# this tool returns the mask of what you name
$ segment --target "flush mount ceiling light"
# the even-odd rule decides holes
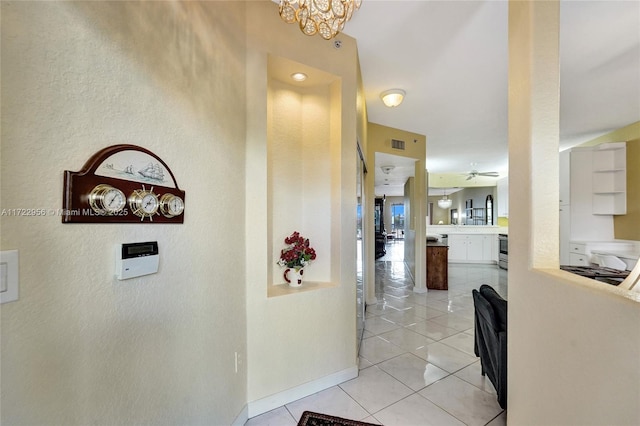
[[[401,104],[406,93],[404,90],[398,89],[392,89],[382,92],[380,96],[384,104],[388,107],[395,107]]]
[[[388,166],[381,166],[381,169],[383,173],[388,175],[395,167],[396,166],[390,165]]]
[[[296,81],[299,82],[305,81],[307,79],[307,75],[301,72],[297,72],[292,74],[291,73],[291,78]]]
[[[444,193],[443,198],[438,200],[438,206],[443,209],[447,209],[451,207],[452,205],[452,200],[448,198],[446,194],[446,190],[444,190]]]
[[[343,29],[346,22],[351,19],[353,12],[360,7],[362,0],[279,0],[279,14],[284,21],[288,23],[294,23],[298,22],[301,30],[304,34],[311,36],[319,33],[324,39],[329,40],[337,35]]]

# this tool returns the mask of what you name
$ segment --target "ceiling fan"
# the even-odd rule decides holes
[[[499,173],[497,172],[478,172],[477,170],[473,170],[467,174],[467,179],[465,180],[470,180],[478,176],[493,177],[499,177]]]

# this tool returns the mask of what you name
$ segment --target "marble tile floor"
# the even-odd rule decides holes
[[[250,419],[245,425],[295,426],[303,411],[308,410],[389,426],[448,425],[506,425],[506,413],[497,403],[495,390],[489,380],[481,375],[480,362],[473,352],[473,304],[471,290],[485,283],[493,286],[503,297],[507,298],[507,273],[494,265],[449,264],[449,290],[445,291],[430,290],[427,294],[413,294],[413,284],[402,259],[403,241],[393,241],[387,244],[387,254],[376,262],[376,293],[379,304],[367,306],[364,336],[360,351],[360,374],[356,378]]]

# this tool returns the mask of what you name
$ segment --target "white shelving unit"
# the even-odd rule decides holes
[[[593,174],[592,183],[593,205],[593,214],[602,215],[621,215],[626,214],[626,142],[617,142],[599,145],[593,152],[592,161],[592,170]]]

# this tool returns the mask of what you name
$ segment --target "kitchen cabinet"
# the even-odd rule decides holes
[[[498,217],[508,217],[509,213],[509,201],[508,180],[508,176],[500,179],[496,181],[497,193],[497,213]]]
[[[625,252],[631,252],[635,249],[632,243],[613,241],[571,241],[569,245],[569,265],[574,266],[588,266],[593,263],[597,264],[599,260],[593,253],[594,251]]]
[[[427,274],[426,284],[427,289],[448,290],[448,247],[443,244],[437,243],[435,244],[428,244],[426,252]]]
[[[494,240],[496,236],[492,234],[449,234],[448,243],[449,241],[449,262],[456,263],[494,263],[494,257],[496,257],[494,251]]]
[[[586,252],[586,244],[580,243],[571,242],[570,245],[569,261],[569,265],[574,266],[588,266],[590,262],[589,261],[589,257]]]
[[[570,155],[570,187],[571,191],[570,214],[570,241],[605,241],[614,239],[613,216],[609,215],[593,215],[593,158],[594,150],[591,146],[582,148],[572,148]]]

